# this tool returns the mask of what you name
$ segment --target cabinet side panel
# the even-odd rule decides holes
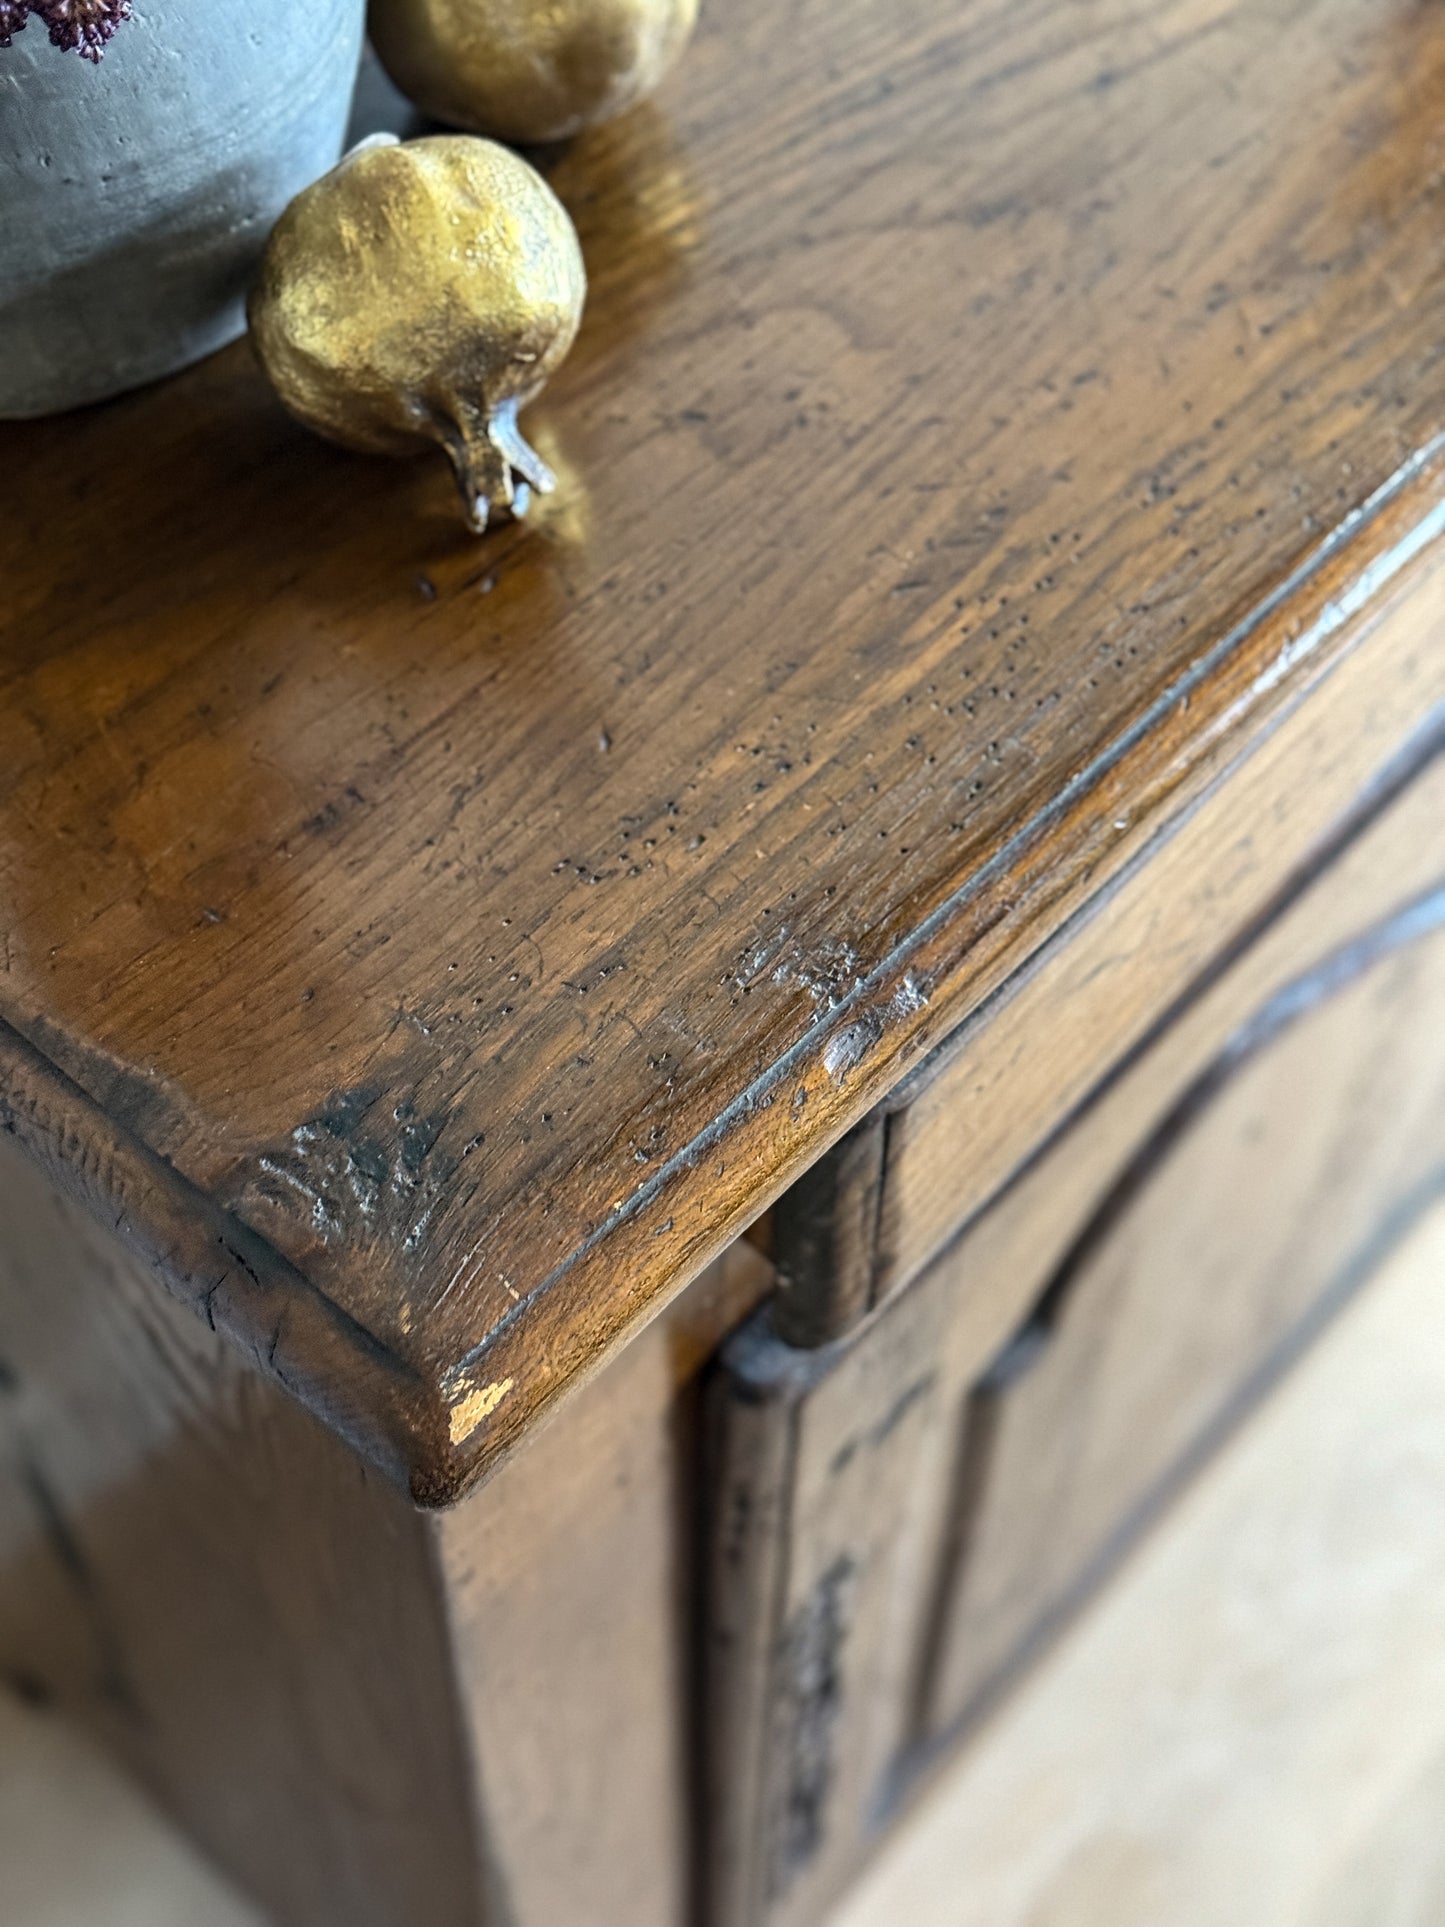
[[[55,1190],[8,1137],[0,1134],[0,1674],[31,1696],[53,1700],[115,1747],[204,1847],[283,1921],[314,1927],[495,1927],[500,1917],[481,1897],[464,1749],[452,1691],[447,1632],[429,1521],[171,1297],[101,1225]]]
[[[682,1927],[691,1920],[693,1871],[699,1453],[698,1376],[723,1335],[745,1315],[771,1283],[771,1267],[753,1248],[738,1243],[593,1379],[474,1496],[436,1521],[477,1775],[504,1871],[512,1927]]]

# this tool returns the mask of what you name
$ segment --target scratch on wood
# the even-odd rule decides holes
[[[925,1008],[929,1001],[927,992],[911,970],[904,977],[885,1009],[867,1011],[829,1043],[823,1054],[824,1069],[835,1083],[840,1083],[861,1064],[871,1047],[883,1034],[891,1022],[901,1021]]]
[[[470,1391],[451,1408],[449,1420],[451,1442],[454,1446],[462,1444],[495,1409],[513,1388],[514,1380],[509,1377]]]
[[[419,1114],[410,1098],[385,1106],[381,1087],[368,1085],[334,1093],[320,1111],[293,1130],[287,1143],[261,1153],[257,1189],[273,1206],[294,1211],[298,1205],[314,1232],[327,1243],[386,1236],[410,1251],[418,1250],[456,1162],[437,1150],[437,1142],[448,1120],[445,1113]]]

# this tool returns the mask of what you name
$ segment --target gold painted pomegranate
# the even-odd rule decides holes
[[[525,514],[532,491],[551,492],[556,478],[522,436],[516,418],[565,357],[579,326],[586,285],[580,246],[567,212],[535,170],[507,149],[471,136],[443,135],[400,144],[385,137],[364,144],[291,201],[271,235],[248,309],[252,339],[265,372],[283,403],[305,424],[335,442],[363,451],[402,454],[438,443],[452,461],[469,527],[480,533],[494,516]]]
[[[522,144],[556,141],[621,113],[654,90],[679,57],[695,25],[698,0],[370,0],[369,31],[376,51],[395,84],[423,111],[451,125]]]

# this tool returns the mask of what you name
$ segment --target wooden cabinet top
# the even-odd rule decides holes
[[[1425,452],[1445,418],[1445,15],[1414,0],[1089,0],[739,0],[713,10],[664,100],[555,157],[549,172],[579,224],[593,283],[583,335],[529,425],[564,481],[531,524],[477,542],[460,530],[442,461],[396,466],[337,453],[287,422],[240,346],[162,387],[80,416],[0,429],[0,1116],[152,1255],[204,1313],[428,1501],[454,1496],[574,1377],[655,1308],[991,989],[1154,822],[1194,757],[1305,662],[1350,583],[1418,542],[1440,499]]]

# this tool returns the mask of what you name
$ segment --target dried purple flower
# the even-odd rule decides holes
[[[104,47],[121,23],[131,16],[131,0],[29,0],[30,8],[48,25],[50,42],[62,50],[79,52],[82,57],[98,65]]]
[[[0,0],[0,49],[12,45],[13,36],[23,30],[31,9],[30,0]]]

